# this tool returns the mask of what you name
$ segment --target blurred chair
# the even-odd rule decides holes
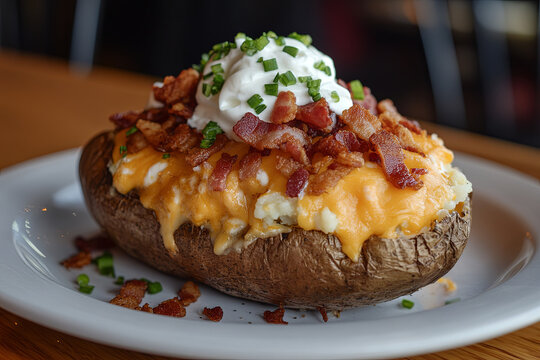
[[[92,68],[94,57],[97,34],[100,18],[101,0],[77,0],[75,10],[74,19],[70,55],[70,68],[74,71],[81,74],[87,74]]]

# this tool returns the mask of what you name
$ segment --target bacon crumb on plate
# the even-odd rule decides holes
[[[91,256],[90,252],[86,251],[80,251],[80,252],[76,254],[61,262],[61,266],[62,264],[66,269],[75,268],[81,268],[85,266],[90,264],[92,259]]]
[[[325,308],[323,307],[317,307],[317,309],[320,313],[324,322],[328,322],[328,316]]]
[[[285,321],[284,322],[283,318],[285,311],[286,310],[282,307],[279,308],[273,311],[269,311],[269,310],[265,311],[263,315],[264,320],[268,323],[275,324],[287,325],[289,323]]]
[[[169,299],[162,302],[157,306],[153,308],[153,313],[155,314],[168,316],[175,317],[185,317],[186,311],[180,299],[176,297]]]
[[[108,303],[132,309],[136,309],[141,302],[144,296],[148,286],[147,282],[145,281],[134,279],[135,280],[130,280],[124,283],[120,290],[119,294]]]
[[[198,286],[192,281],[186,281],[183,286],[178,293],[178,295],[183,306],[188,306],[188,305],[197,301],[201,294]]]
[[[96,235],[89,238],[85,238],[81,236],[77,236],[74,241],[76,246],[78,250],[88,252],[100,250],[104,250],[109,249],[115,246],[114,241],[107,235],[103,233]]]
[[[205,307],[203,310],[203,315],[205,315],[208,319],[212,321],[217,322],[221,321],[223,316],[223,311],[221,307],[218,306],[213,308],[209,308]]]

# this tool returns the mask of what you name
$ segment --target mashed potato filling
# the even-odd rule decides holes
[[[438,137],[414,134],[415,140],[426,156],[404,150],[405,164],[410,168],[426,168],[428,173],[421,176],[424,186],[418,190],[397,189],[388,182],[379,166],[368,161],[364,167],[354,169],[331,190],[321,195],[301,195],[297,198],[288,198],[285,193],[287,179],[275,169],[277,150],[263,157],[259,176],[239,182],[237,162],[227,177],[225,190],[220,192],[212,191],[207,184],[214,167],[223,152],[242,158],[249,150],[249,146],[243,143],[230,142],[219,152],[210,157],[207,162],[195,168],[188,165],[182,154],[172,154],[164,160],[163,154],[149,146],[139,152],[122,157],[119,148],[126,143],[125,130],[116,134],[113,156],[113,184],[118,192],[125,194],[136,189],[145,208],[153,209],[161,226],[161,233],[166,248],[174,254],[177,250],[174,240],[174,231],[186,221],[208,229],[214,242],[215,254],[223,254],[232,249],[240,250],[258,238],[265,238],[291,231],[291,226],[298,226],[306,230],[319,230],[339,237],[343,251],[352,261],[357,261],[364,241],[373,235],[390,238],[402,235],[413,236],[430,227],[433,221],[462,203],[472,190],[471,184],[459,170],[451,166],[453,155]]]

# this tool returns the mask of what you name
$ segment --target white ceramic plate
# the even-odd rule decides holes
[[[99,275],[92,264],[81,271],[66,270],[58,263],[76,251],[71,240],[77,235],[90,235],[99,229],[86,210],[80,191],[77,174],[78,151],[70,150],[31,161],[0,172],[0,306],[23,317],[48,327],[101,343],[156,354],[197,358],[354,359],[386,358],[433,352],[469,344],[507,333],[540,320],[540,257],[536,250],[540,236],[540,185],[537,181],[506,168],[464,155],[458,155],[458,164],[474,184],[473,226],[471,239],[460,261],[447,276],[457,283],[458,289],[449,295],[442,284],[433,284],[408,297],[416,303],[410,311],[399,306],[401,299],[366,308],[344,311],[339,318],[330,315],[329,323],[322,323],[317,312],[286,311],[287,326],[266,324],[260,315],[271,306],[230,297],[203,286],[200,300],[189,306],[187,317],[179,319],[128,310],[107,303],[119,288],[112,279]],[[143,299],[153,305],[173,296],[182,285],[181,281],[160,273],[126,256],[119,250],[113,250],[117,275],[133,278],[144,277],[162,282],[165,291]],[[76,274],[86,272],[96,287],[91,295],[80,294],[75,283]],[[219,306],[224,309],[224,318],[219,324],[204,320],[200,313],[205,306]],[[461,300],[445,306],[445,301],[457,298]]]

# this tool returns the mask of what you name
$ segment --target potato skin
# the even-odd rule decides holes
[[[225,255],[215,255],[208,231],[189,223],[182,225],[174,234],[179,253],[171,257],[164,246],[160,233],[160,226],[153,211],[142,206],[134,191],[125,196],[116,192],[112,186],[112,178],[107,166],[111,156],[114,143],[114,135],[110,132],[97,135],[83,149],[79,166],[80,178],[87,205],[95,219],[128,254],[164,272],[199,281],[230,295],[292,308],[309,309],[323,307],[329,310],[339,310],[382,302],[410,293],[434,281],[448,272],[459,258],[469,237],[471,216],[469,200],[465,205],[461,217],[456,211],[440,221],[435,222],[431,230],[410,238],[404,237],[389,239],[372,236],[364,243],[359,261],[353,263],[341,250],[341,244],[337,237],[317,231],[306,231],[295,226],[291,233],[258,240],[240,252],[232,251]]]

